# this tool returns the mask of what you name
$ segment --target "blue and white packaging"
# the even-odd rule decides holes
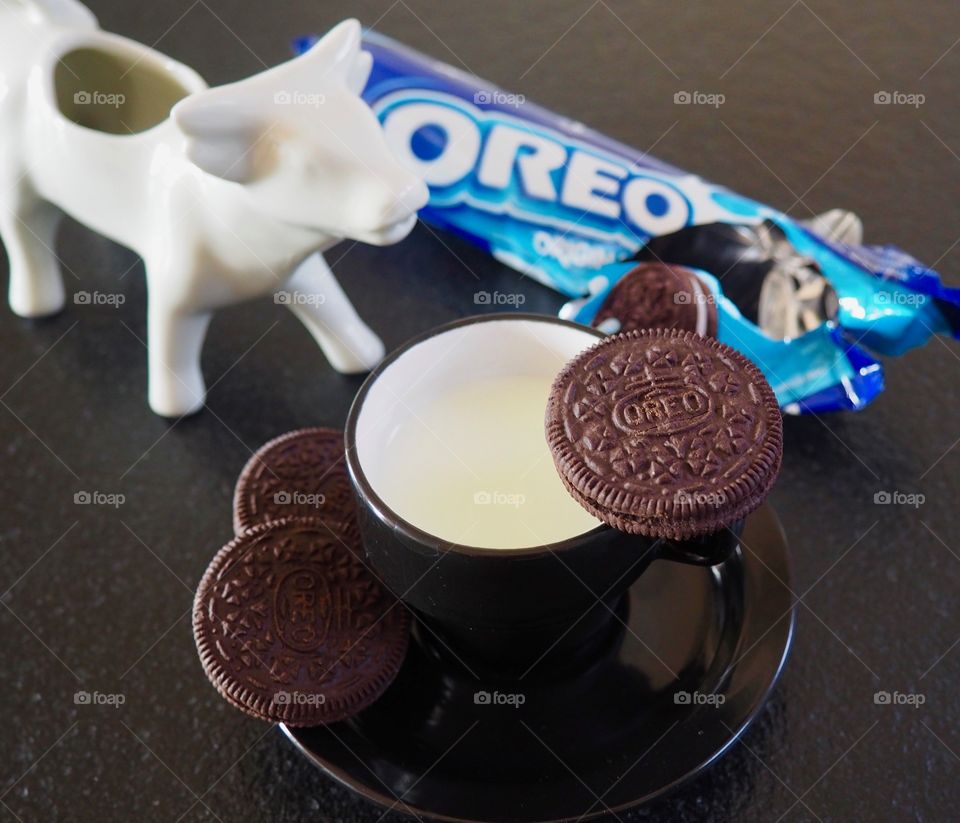
[[[793,413],[862,408],[883,389],[882,365],[865,350],[894,356],[926,342],[933,333],[960,333],[960,289],[944,287],[937,274],[897,248],[861,245],[858,238],[834,239],[774,209],[664,163],[459,70],[370,31],[363,41],[375,62],[363,95],[379,118],[392,149],[427,181],[432,195],[420,218],[433,225],[459,234],[489,251],[498,260],[577,300],[565,305],[562,315],[589,324],[608,291],[633,267],[632,259],[650,247],[652,239],[719,224],[749,228],[769,225],[778,230],[795,256],[828,282],[836,296],[835,310],[795,337],[771,334],[724,293],[725,267],[697,264],[697,273],[709,289],[718,309],[718,338],[746,354],[766,373],[785,411]],[[307,37],[296,44],[301,51],[313,42]]]

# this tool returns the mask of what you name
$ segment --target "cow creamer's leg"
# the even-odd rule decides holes
[[[200,364],[201,349],[211,317],[210,312],[188,313],[165,306],[162,302],[150,300],[148,311],[148,361],[149,405],[154,412],[164,417],[177,417],[193,413],[202,408],[205,398],[205,387]]]
[[[29,196],[16,203],[5,203],[0,206],[0,230],[9,261],[9,304],[15,313],[24,317],[37,317],[56,313],[64,307],[65,296],[61,270],[54,251],[57,227],[61,216],[60,211],[50,204]]]
[[[316,253],[304,261],[278,293],[280,302],[284,302],[303,323],[317,342],[333,367],[343,373],[356,373],[371,370],[384,356],[383,342],[360,318],[320,253]]]

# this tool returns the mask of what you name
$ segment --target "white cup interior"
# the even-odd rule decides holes
[[[587,330],[554,322],[547,318],[542,321],[528,318],[494,318],[457,326],[425,339],[405,351],[383,370],[369,388],[357,416],[356,431],[356,452],[359,464],[372,489],[388,508],[392,508],[386,482],[391,440],[399,428],[411,419],[415,409],[437,396],[471,380],[509,376],[556,376],[567,362],[597,341],[596,335]]]

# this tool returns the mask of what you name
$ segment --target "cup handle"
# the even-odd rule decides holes
[[[715,566],[727,560],[739,544],[743,526],[742,520],[733,525],[711,534],[686,540],[664,540],[661,545],[658,557],[676,562],[702,566]]]

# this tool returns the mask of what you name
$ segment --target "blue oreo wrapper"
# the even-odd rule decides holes
[[[363,47],[373,55],[373,68],[363,95],[381,121],[390,146],[430,185],[430,203],[419,214],[424,221],[469,239],[506,264],[574,299],[563,307],[560,315],[590,325],[614,285],[645,257],[691,268],[706,286],[717,309],[719,339],[746,354],[764,371],[786,413],[860,409],[884,389],[882,365],[870,353],[895,356],[924,343],[934,334],[960,333],[960,289],[945,287],[935,272],[893,246],[862,245],[857,218],[837,211],[805,223],[658,160],[464,72],[372,32],[365,33]],[[303,37],[295,46],[303,52],[314,40]]]

